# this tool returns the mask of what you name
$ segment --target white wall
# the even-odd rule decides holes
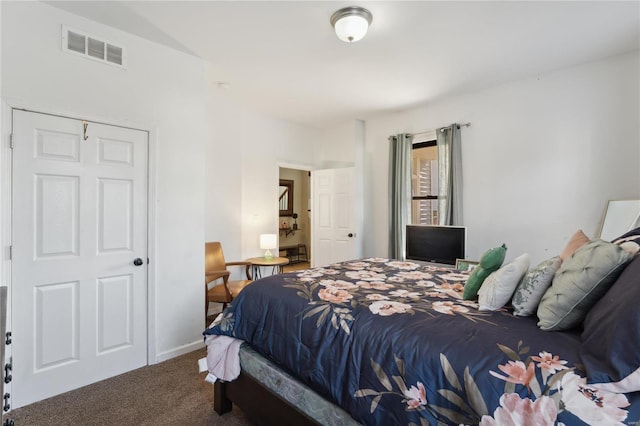
[[[509,246],[508,259],[528,251],[535,263],[559,253],[573,233],[580,227],[590,237],[597,236],[607,199],[640,198],[640,152],[639,57],[638,52],[543,75],[478,92],[443,100],[420,108],[367,120],[366,127],[365,214],[365,255],[387,256],[388,250],[388,136],[399,133],[425,131],[455,122],[471,122],[471,127],[462,129],[464,188],[464,222],[468,227],[468,257],[477,260],[486,249],[504,242]]]
[[[351,120],[341,124],[322,130],[322,149],[319,155],[319,159],[322,163],[322,168],[337,168],[354,166],[357,160],[357,155],[356,148],[360,143],[364,145],[364,140],[359,140],[360,135],[360,128],[364,126],[363,122],[359,120]]]
[[[266,116],[235,104],[228,96],[216,89],[209,95],[209,116],[212,132],[206,154],[206,166],[205,186],[207,203],[205,225],[205,237],[207,241],[221,241],[227,260],[236,260],[262,255],[259,245],[259,235],[265,233],[277,234],[279,216],[278,203],[279,165],[295,165],[311,169],[319,167],[316,150],[319,133],[317,129]]]
[[[200,345],[203,326],[203,292],[202,287],[205,191],[205,145],[207,138],[207,128],[204,63],[198,59],[62,11],[40,2],[2,2],[2,99],[12,106],[26,106],[31,109],[80,117],[139,128],[152,131],[151,153],[155,161],[155,183],[156,205],[150,206],[155,215],[155,246],[151,246],[150,285],[152,289],[151,310],[156,312],[152,319],[152,362],[168,358]],[[124,70],[61,52],[61,27],[62,23],[125,46],[128,54],[128,68]],[[7,133],[11,123],[3,122],[3,130]],[[9,152],[3,149],[1,154],[5,159]]]
[[[366,123],[361,120],[351,120],[322,131],[318,155],[324,169],[354,167],[354,190],[355,204],[353,208],[355,228],[353,232],[355,236],[355,258],[364,257],[364,245],[367,240],[366,232],[364,227],[369,215],[366,208],[364,194],[369,184],[365,178],[365,171],[372,160],[365,150]]]

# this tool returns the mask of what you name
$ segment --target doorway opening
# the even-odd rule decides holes
[[[279,205],[287,204],[288,209],[280,209],[278,225],[278,238],[279,256],[289,258],[289,264],[283,268],[285,272],[309,268],[311,261],[311,213],[310,204],[311,191],[309,170],[285,167],[279,167]]]

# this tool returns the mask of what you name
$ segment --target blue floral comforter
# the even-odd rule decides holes
[[[479,312],[476,303],[462,300],[463,284],[469,276],[464,272],[378,258],[370,258],[264,278],[247,287],[223,313],[223,321],[204,333],[230,336],[247,341],[254,349],[278,363],[305,383],[346,410],[359,422],[369,425],[417,425],[462,424],[503,425],[590,424],[597,425],[640,424],[640,393],[624,395],[604,392],[586,384],[578,353],[581,342],[578,333],[540,331],[534,318],[514,317],[508,309],[495,312]]]

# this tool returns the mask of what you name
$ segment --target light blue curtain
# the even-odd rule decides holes
[[[411,205],[412,199],[411,184],[412,136],[407,134],[400,134],[389,138],[390,144],[390,167],[389,198],[390,202],[389,207],[389,258],[405,260],[406,244],[406,227],[411,221]]]
[[[462,225],[463,218],[462,199],[462,163],[460,126],[456,122],[450,126],[436,129],[438,156],[439,179],[438,204],[438,217],[439,225]]]

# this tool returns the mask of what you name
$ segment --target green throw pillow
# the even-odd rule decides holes
[[[502,246],[493,248],[485,252],[482,256],[479,265],[473,269],[464,288],[463,297],[466,300],[470,300],[475,299],[480,288],[484,280],[493,272],[497,270],[501,267],[506,255],[507,248],[504,243]]]

